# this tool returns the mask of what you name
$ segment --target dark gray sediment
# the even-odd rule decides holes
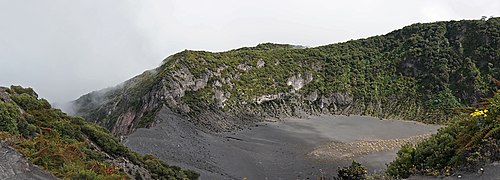
[[[155,127],[148,129],[140,129],[128,136],[124,143],[133,150],[143,153],[156,155],[170,164],[192,169],[201,173],[201,179],[242,179],[246,177],[250,179],[315,179],[322,176],[330,177],[335,176],[337,167],[348,165],[354,159],[366,165],[370,172],[385,170],[385,164],[395,159],[397,149],[385,149],[378,151],[364,151],[351,157],[334,159],[328,158],[316,157],[310,154],[319,147],[333,143],[351,143],[374,142],[409,138],[436,132],[439,126],[427,125],[409,121],[381,120],[377,118],[358,116],[336,116],[332,115],[318,116],[303,119],[293,118],[284,119],[277,122],[264,122],[240,131],[228,133],[209,134],[198,130],[188,121],[163,108],[157,118],[161,121]]]
[[[493,163],[482,166],[483,170],[478,169],[474,172],[464,172],[462,171],[456,172],[450,176],[444,177],[439,177],[421,176],[419,175],[408,178],[408,180],[435,180],[439,179],[450,180],[459,180],[457,179],[464,180],[500,180],[500,162],[493,162]]]

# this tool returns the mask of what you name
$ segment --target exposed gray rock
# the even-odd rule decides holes
[[[0,179],[5,180],[15,180],[19,179],[26,180],[48,180],[57,179],[56,177],[34,165],[24,158],[22,154],[19,153],[15,150],[3,142],[0,142]]]
[[[12,102],[12,100],[5,90],[6,89],[0,88],[0,100],[4,102]]]
[[[222,87],[222,83],[221,82],[217,80],[214,84],[215,87]]]
[[[196,76],[185,66],[180,65],[180,67],[174,71],[169,72],[167,76],[163,76],[154,87],[156,88],[152,88],[140,97],[133,99],[128,92],[128,88],[132,87],[141,88],[142,84],[135,84],[142,80],[134,78],[126,82],[127,86],[117,87],[119,92],[122,87],[121,100],[117,101],[111,100],[115,104],[103,106],[108,116],[113,113],[118,111],[119,113],[116,118],[110,129],[113,134],[118,136],[128,134],[136,129],[136,126],[141,119],[145,114],[153,112],[165,105],[178,108],[181,112],[188,113],[192,111],[193,108],[182,102],[182,98],[190,91],[196,91],[207,87],[209,78],[215,75],[209,71],[205,74]],[[220,107],[223,107],[224,103],[231,94],[223,93],[221,97],[219,93],[218,95]],[[139,107],[135,106],[128,106],[124,105],[134,101],[137,105],[137,100],[139,100]],[[158,70],[144,72],[149,73],[153,76],[157,75]],[[97,121],[103,122],[101,119],[93,118]],[[221,81],[215,84],[222,86]],[[152,126],[154,124],[148,124],[148,126]],[[101,118],[107,118],[102,116],[101,116]]]
[[[317,91],[313,91],[313,92],[309,94],[304,98],[308,101],[311,101],[312,102],[317,100],[318,96],[318,95]]]
[[[300,90],[303,86],[307,84],[313,80],[312,74],[308,72],[307,71],[304,75],[304,77],[302,77],[302,74],[298,74],[288,78],[287,80],[287,84],[288,86],[292,86],[295,91],[296,91]]]
[[[236,67],[239,69],[243,71],[247,71],[253,68],[254,67],[244,64],[240,64]]]
[[[221,73],[224,69],[228,68],[224,66],[222,67],[218,67],[216,71],[214,73],[213,71],[213,76],[219,77],[223,74]]]
[[[344,106],[349,105],[353,103],[353,98],[350,94],[346,93],[333,93],[326,96],[322,96],[320,100],[320,108],[323,109],[333,106],[333,112],[338,112],[339,110],[338,106]]]
[[[261,59],[260,58],[256,65],[257,68],[260,68],[265,66],[265,61],[264,61]]]
[[[148,170],[142,167],[131,162],[124,158],[113,159],[113,164],[117,165],[119,167],[125,171],[132,179],[138,179],[137,177],[141,177],[140,179],[152,179],[151,176],[151,175]]]
[[[300,89],[304,86],[304,79],[301,78],[301,74],[297,74],[299,75],[295,75],[287,79],[287,84],[288,86],[292,86],[295,91],[299,90]]]
[[[225,102],[230,98],[231,94],[228,92],[222,91],[224,90],[215,89],[214,96],[214,100],[215,100],[218,107],[223,107],[225,106],[224,102]]]
[[[261,103],[277,99],[280,97],[280,94],[277,94],[273,95],[264,95],[256,98],[256,102],[257,104],[261,104]]]
[[[136,116],[134,111],[130,109],[128,111],[118,117],[117,120],[112,129],[112,132],[115,134],[126,134],[129,130],[129,128]]]
[[[196,91],[203,88],[207,86],[208,80],[210,76],[211,75],[204,75],[206,76],[202,76],[204,77],[200,79],[196,79],[195,82],[195,86],[190,88],[192,91]]]
[[[184,67],[177,70],[173,72],[173,75],[162,80],[163,86],[167,91],[158,93],[163,93],[163,96],[166,97],[167,103],[173,107],[179,104],[181,99],[185,94],[186,91],[196,91],[203,88],[207,86],[210,75],[208,74],[198,79],[190,72],[188,68]],[[171,77],[173,79],[167,79]]]

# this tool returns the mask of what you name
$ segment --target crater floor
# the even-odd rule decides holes
[[[413,143],[437,132],[439,126],[433,125],[426,125],[416,122],[393,120],[381,120],[377,118],[361,116],[340,116],[332,115],[314,116],[302,119],[294,118],[283,119],[277,122],[270,121],[259,123],[252,127],[241,131],[228,133],[210,134],[199,131],[188,121],[166,109],[162,109],[158,117],[160,123],[149,129],[140,129],[128,136],[124,142],[130,148],[141,153],[156,155],[170,164],[192,169],[201,173],[200,179],[270,179],[316,179],[321,176],[332,177],[336,175],[337,167],[349,165],[352,160],[356,160],[366,166],[371,173],[384,170],[387,163],[394,159],[399,146],[406,143]]]

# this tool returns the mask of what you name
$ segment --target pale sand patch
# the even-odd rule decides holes
[[[388,151],[398,149],[402,146],[408,144],[415,144],[422,141],[427,138],[429,138],[432,134],[428,134],[418,135],[407,138],[402,138],[379,140],[364,140],[346,143],[340,142],[333,142],[329,143],[319,146],[312,151],[308,155],[319,160],[349,160],[357,156],[365,155],[371,153],[375,152]]]

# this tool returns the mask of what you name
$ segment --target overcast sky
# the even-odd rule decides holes
[[[376,35],[380,35],[413,23],[447,20],[478,19],[482,16],[500,16],[500,0],[345,0],[341,1],[325,0],[156,0],[0,0],[0,86],[8,86],[13,84],[33,87],[43,97],[52,102],[60,103],[73,100],[88,92],[116,85],[148,69],[155,68],[165,57],[185,49],[217,51],[224,51],[245,46],[253,46],[263,42],[285,43],[309,46],[323,45]]]

